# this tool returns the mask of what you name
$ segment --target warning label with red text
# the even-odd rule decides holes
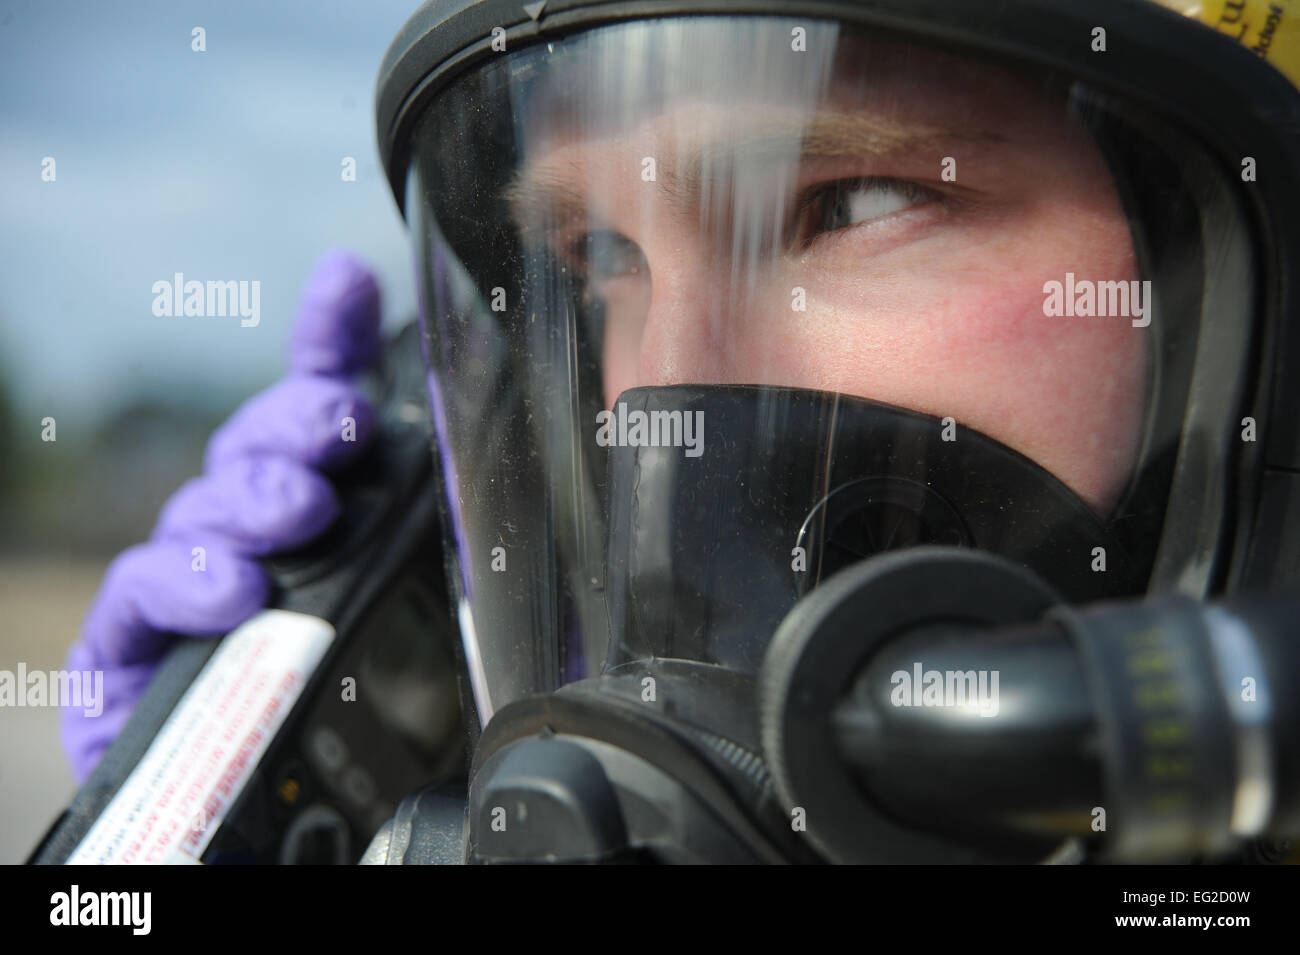
[[[335,636],[330,624],[314,616],[268,609],[228,634],[177,705],[142,759],[70,858],[68,864],[180,864],[197,862]]]

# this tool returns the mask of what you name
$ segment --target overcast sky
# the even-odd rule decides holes
[[[225,404],[278,377],[300,285],[321,252],[340,245],[353,248],[377,268],[390,322],[413,313],[414,287],[403,227],[379,169],[373,118],[374,81],[386,46],[417,4],[414,0],[195,0],[0,0],[0,371],[24,414],[56,414],[61,438],[144,393]],[[238,318],[155,317],[152,284],[177,272],[189,279],[261,281],[261,324],[242,328]],[[357,182],[340,180],[344,156],[356,157]],[[194,27],[206,30],[206,53],[191,50]],[[56,181],[42,182],[42,159],[55,158]]]

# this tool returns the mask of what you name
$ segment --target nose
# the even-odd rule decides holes
[[[607,288],[608,316],[605,339],[605,380],[608,401],[632,387],[702,384],[762,383],[764,361],[772,358],[758,331],[773,328],[773,275],[771,251],[752,242],[738,253],[731,238],[733,231],[702,220],[701,208],[666,202],[656,194],[620,221],[621,232],[638,251],[643,266],[634,282],[624,279]]]
[[[690,383],[713,383],[729,372],[730,356],[726,347],[726,312],[722,283],[694,244],[682,241],[666,248],[655,247],[647,251],[647,261],[650,265],[651,293],[641,337],[637,366],[638,384],[656,386]]]

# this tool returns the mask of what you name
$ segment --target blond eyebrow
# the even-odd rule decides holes
[[[559,224],[582,218],[589,209],[586,194],[575,184],[581,180],[576,169],[574,179],[567,179],[557,170],[547,169],[530,177],[526,166],[517,171],[502,192],[502,197],[510,207],[513,220],[519,227],[526,242],[540,233],[542,238]]]
[[[1005,143],[1004,135],[985,129],[922,125],[883,117],[823,110],[805,126],[774,121],[747,127],[743,135],[723,149],[695,146],[679,167],[672,163],[661,166],[660,188],[682,204],[698,200],[711,155],[743,156],[747,162],[761,161],[788,162],[796,156],[801,159],[834,159],[858,156],[882,157],[904,153],[932,152],[937,170],[946,149],[957,143]],[[518,170],[502,194],[525,238],[586,215],[588,205],[581,168],[574,162],[572,177],[566,177],[561,169],[545,168],[530,174],[527,166]]]
[[[1000,135],[986,130],[915,124],[883,117],[833,111],[824,111],[817,114],[807,126],[799,130],[800,157],[829,158],[863,155],[879,156],[939,149],[944,145],[960,141],[986,142],[1001,139]],[[774,151],[786,157],[790,154],[789,144],[795,139],[788,128],[774,122],[767,127],[760,126],[738,144],[736,151]]]

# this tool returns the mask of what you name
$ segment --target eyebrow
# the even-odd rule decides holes
[[[933,152],[937,169],[945,148],[957,143],[989,144],[1007,142],[1003,134],[987,129],[924,125],[875,116],[826,110],[817,114],[806,126],[774,121],[747,128],[742,136],[722,149],[696,145],[680,165],[666,164],[660,167],[660,188],[682,204],[698,200],[712,156],[742,155],[749,161],[789,162],[793,159],[839,159],[861,156],[881,157],[918,152]],[[589,209],[581,166],[573,161],[570,175],[561,168],[542,168],[531,172],[526,165],[517,171],[502,193],[525,238],[551,231],[552,225],[583,217]]]
[[[830,158],[863,155],[882,156],[911,151],[936,150],[949,143],[965,141],[984,142],[1003,140],[1002,135],[988,130],[909,123],[878,116],[824,110],[816,115],[801,136],[801,157]],[[770,129],[759,128],[760,134],[742,142],[746,147],[761,150],[776,147],[788,154],[789,130],[773,124]]]
[[[525,237],[535,232],[547,233],[556,222],[563,222],[579,217],[587,211],[588,203],[586,196],[575,184],[579,180],[580,170],[574,168],[574,179],[566,178],[559,171],[548,169],[530,176],[527,165],[516,172],[501,194],[511,208],[513,219],[525,233]]]

